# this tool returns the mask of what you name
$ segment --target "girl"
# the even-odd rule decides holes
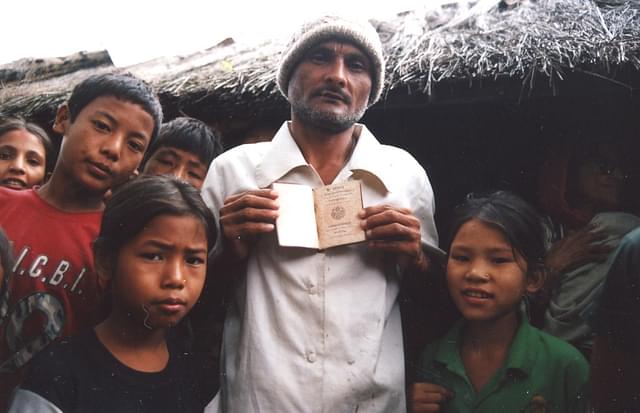
[[[568,412],[577,407],[580,391],[587,381],[588,366],[581,354],[570,345],[530,326],[521,305],[524,294],[536,292],[543,282],[543,262],[545,251],[542,225],[535,211],[519,197],[506,192],[496,192],[486,197],[469,199],[454,211],[447,266],[447,282],[450,295],[463,317],[444,337],[428,346],[422,354],[417,375],[419,383],[414,383],[411,401],[414,412],[444,411],[449,412]]]
[[[5,186],[14,189],[27,189],[43,183],[45,177],[47,157],[52,147],[51,141],[45,131],[38,126],[21,118],[8,118],[0,123],[0,186]]]
[[[204,387],[208,380],[198,374],[199,370],[191,357],[180,349],[174,341],[167,339],[167,332],[183,318],[197,301],[205,281],[208,252],[215,239],[215,225],[211,213],[194,187],[169,177],[151,176],[133,180],[116,191],[106,207],[99,236],[94,245],[94,257],[99,279],[110,289],[111,311],[107,318],[93,329],[51,345],[36,356],[32,362],[26,379],[16,393],[9,411],[85,412],[159,412],[164,411],[181,412],[202,411],[211,396]]]

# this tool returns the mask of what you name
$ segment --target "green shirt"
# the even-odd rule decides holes
[[[465,320],[460,321],[443,337],[426,347],[421,357],[417,374],[417,382],[430,382],[447,388],[454,393],[453,399],[443,406],[443,412],[456,413],[472,412],[483,413],[555,412],[562,413],[578,411],[584,402],[582,398],[588,377],[588,365],[582,354],[569,344],[531,326],[523,316],[504,364],[477,394],[466,373],[460,354],[461,331]]]

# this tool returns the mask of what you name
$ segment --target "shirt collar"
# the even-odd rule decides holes
[[[308,165],[289,130],[288,122],[284,122],[273,138],[270,146],[264,157],[256,167],[256,180],[259,187],[264,188],[269,186],[293,169],[299,167]]]
[[[531,372],[535,364],[537,355],[536,348],[532,343],[536,340],[534,328],[529,323],[525,314],[519,313],[518,317],[520,322],[514,338],[511,344],[505,365],[505,372],[518,371],[528,376]],[[464,320],[459,320],[441,340],[434,358],[435,361],[446,366],[447,369],[463,377],[467,377],[460,354],[461,334]]]
[[[294,169],[308,165],[289,130],[289,122],[284,122],[272,140],[270,147],[261,161],[256,167],[256,178],[259,188],[267,187]],[[352,154],[345,167],[352,172],[355,178],[363,174],[368,174],[373,176],[383,185],[386,190],[390,192],[391,172],[391,167],[388,163],[388,157],[385,158],[383,147],[364,125],[358,124],[356,126],[359,136]]]

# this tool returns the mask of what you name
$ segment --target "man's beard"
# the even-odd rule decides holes
[[[295,113],[302,123],[316,129],[332,133],[339,133],[348,129],[361,119],[367,108],[365,105],[353,112],[338,114],[317,110],[303,102],[294,99],[290,102],[293,113]]]

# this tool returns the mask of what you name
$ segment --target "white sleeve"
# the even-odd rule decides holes
[[[414,215],[417,217],[421,225],[421,240],[423,248],[438,255],[444,256],[445,252],[438,247],[439,243],[439,239],[434,219],[435,211],[435,202],[433,190],[426,172],[420,166],[420,186],[414,194],[411,203]]]
[[[220,209],[224,204],[224,196],[222,192],[223,183],[223,179],[220,162],[221,155],[212,162],[205,178],[201,192],[202,197],[205,203],[211,210],[215,218],[217,238],[210,256],[218,256],[222,251],[222,237],[219,219],[220,219]]]
[[[48,400],[36,393],[19,388],[14,391],[13,396],[8,409],[8,413],[63,413],[60,409]]]

